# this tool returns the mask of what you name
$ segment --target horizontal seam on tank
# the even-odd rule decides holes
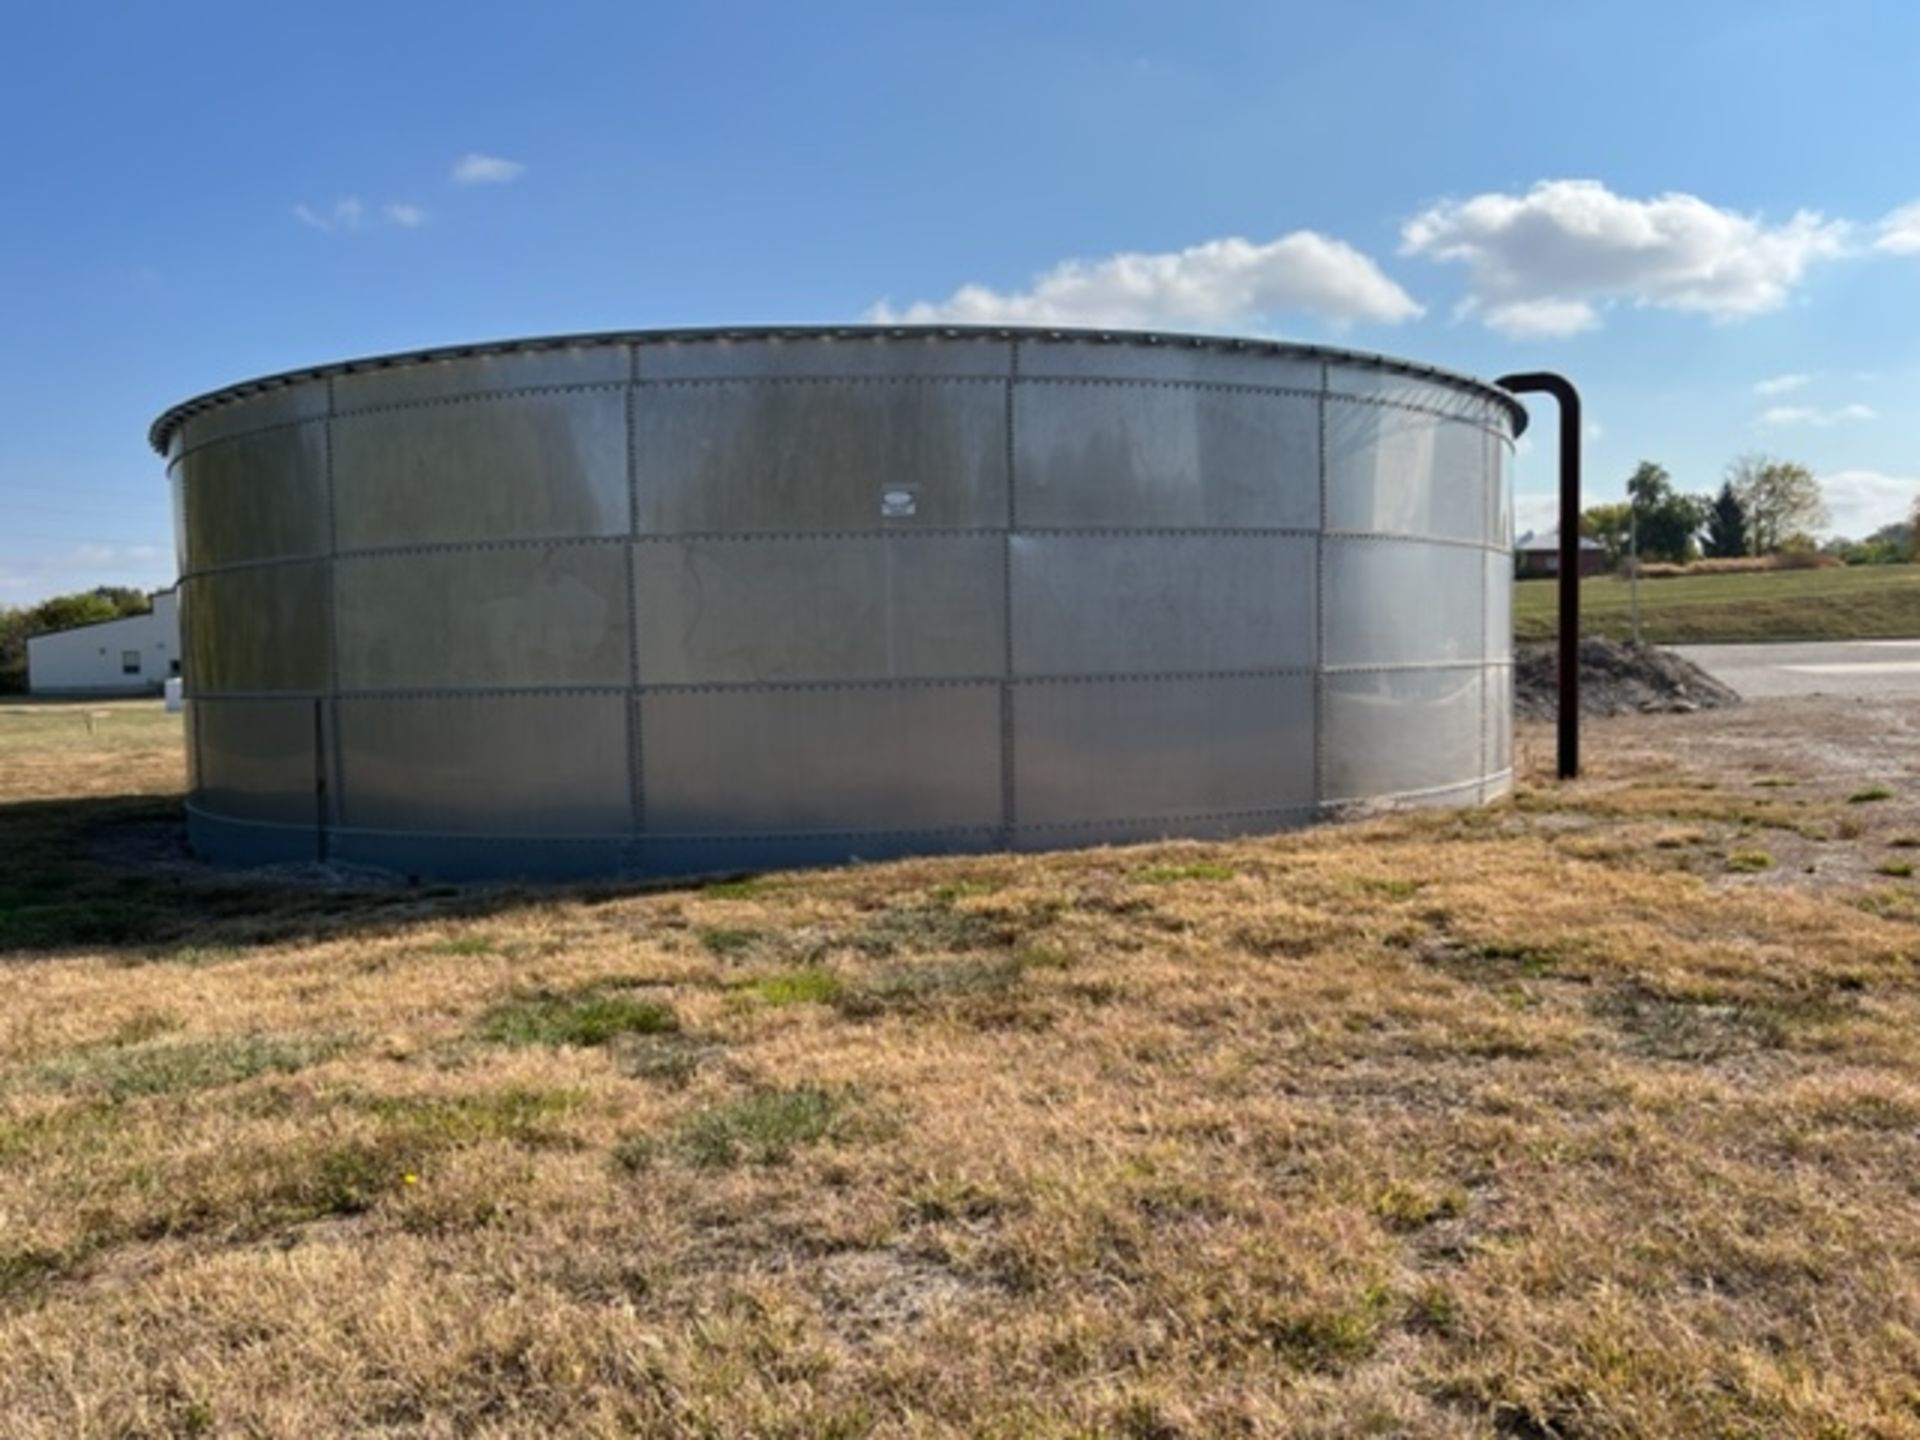
[[[645,544],[658,546],[679,543],[821,542],[853,540],[990,539],[999,537],[1057,539],[1312,539],[1318,536],[1341,540],[1439,546],[1504,556],[1510,553],[1507,546],[1457,537],[1391,532],[1336,530],[1317,531],[1307,527],[1104,527],[1032,526],[1009,532],[987,527],[950,527],[655,533],[631,536],[624,533],[494,538],[399,543],[348,547],[333,553],[309,552],[270,556],[195,567],[180,573],[180,581],[260,568],[395,557]]]
[[[838,385],[934,385],[946,383],[973,385],[1005,385],[1009,378],[1008,371],[997,372],[901,374],[884,375],[828,372],[788,375],[741,374],[679,377],[641,377],[633,382],[635,388],[687,388],[713,386],[833,384]]]
[[[1510,660],[1488,658],[1484,659],[1369,663],[1344,665],[1335,664],[1323,667],[1322,673],[1331,676],[1378,673],[1429,672],[1465,669],[1476,670],[1509,667],[1514,663]]]
[[[184,571],[178,577],[178,583],[231,573],[281,566],[308,565],[322,563],[334,558],[324,552],[307,553],[265,557],[210,565]]]
[[[1461,424],[1500,436],[1501,428],[1482,417],[1411,400],[1284,385],[1266,385],[1250,382],[1213,381],[1173,378],[1101,376],[1052,376],[1023,374],[1015,383],[1019,385],[1071,385],[1169,389],[1286,397],[1313,400],[1323,398],[1371,407],[1399,409]]]
[[[601,845],[617,847],[631,843],[632,837],[628,831],[610,831],[603,834],[550,834],[540,833],[496,834],[468,834],[456,831],[386,830],[361,826],[327,825],[329,837],[352,836],[390,836],[395,838],[519,843]],[[265,820],[220,814],[188,800],[183,807],[189,815],[218,824],[275,829],[310,835],[317,833],[317,827],[310,823]]]
[[[324,413],[271,422],[246,429],[210,437],[190,446],[184,446],[167,462],[169,470],[202,451],[224,444],[310,425],[325,425],[330,417]]]
[[[1380,396],[1359,395],[1330,390],[1325,393],[1328,400],[1367,407],[1403,410],[1458,423],[1499,436],[1503,433],[1500,427],[1478,417],[1409,400]]]
[[[333,690],[196,690],[187,697],[207,701],[310,698],[327,695],[343,700],[395,700],[539,697],[632,697],[738,693],[984,688],[1007,682],[1008,676],[984,673],[979,675],[871,677],[839,679],[647,682],[632,687],[622,682],[539,685],[484,685],[406,686],[390,688],[344,687]],[[1319,672],[1309,665],[1225,668],[1212,670],[1138,670],[1014,675],[1009,682],[1017,687],[1173,683],[1310,677],[1316,673],[1332,675],[1470,670],[1512,669],[1512,659],[1491,658],[1324,666]]]
[[[1312,816],[1318,809],[1311,801],[1299,805],[1216,811],[1187,812],[1094,820],[1046,821],[1022,821],[1017,831],[1047,831],[1128,828],[1151,825],[1187,825],[1199,823],[1268,818],[1282,816]]]
[[[1524,407],[1483,380],[1398,357],[1313,344],[1255,340],[1244,337],[1165,334],[1151,331],[1103,330],[1076,332],[1037,326],[929,326],[749,327],[607,332],[531,337],[439,347],[328,363],[243,381],[189,399],[169,408],[150,426],[149,439],[160,450],[190,418],[227,406],[320,380],[478,358],[632,346],[638,348],[670,345],[781,341],[916,342],[967,343],[1022,341],[1056,345],[1218,353],[1279,359],[1310,360],[1401,375],[1466,394],[1490,404],[1505,404],[1517,426],[1527,423]]]
[[[1442,785],[1382,793],[1372,793],[1347,797],[1332,797],[1322,803],[1322,808],[1348,809],[1354,806],[1373,806],[1399,801],[1426,799],[1455,792],[1476,788],[1495,776],[1477,775],[1464,781],[1448,782]]]
[[[912,527],[891,526],[885,527],[820,530],[756,530],[652,532],[630,536],[634,543],[657,545],[696,541],[703,543],[778,541],[821,541],[854,539],[997,538],[1009,532],[999,527]]]
[[[1495,555],[1511,556],[1511,549],[1506,545],[1468,538],[1393,532],[1328,529],[1321,534],[1330,539],[1372,542],[1396,542],[1475,550]]]
[[[355,826],[332,827],[333,836],[355,836],[484,844],[568,843],[606,845],[621,848],[641,848],[651,844],[676,844],[685,842],[763,844],[769,840],[790,839],[795,841],[876,838],[910,839],[935,836],[968,835],[990,839],[1000,831],[996,824],[902,829],[746,831],[718,832],[674,832],[583,834],[545,834],[537,832],[471,832]]]
[[[474,390],[455,395],[422,397],[342,408],[331,418],[340,419],[511,399],[649,388],[755,385],[852,384],[900,385],[953,383],[968,384],[1004,384],[1009,379],[1007,373],[983,373],[880,375],[833,373],[776,376],[749,374],[695,377],[669,377],[565,382]],[[1023,375],[1014,380],[1017,395],[1020,385],[1148,388],[1268,396],[1317,400],[1323,394],[1319,389],[1253,383],[1141,377]],[[1325,398],[1359,405],[1403,410],[1464,424],[1502,438],[1512,439],[1500,427],[1473,416],[1409,400],[1326,391]],[[168,463],[170,467],[209,447],[328,420],[325,414],[275,421],[212,437],[182,448]]]
[[[613,380],[558,382],[553,384],[514,386],[464,392],[456,395],[430,396],[343,408],[336,413],[335,420],[417,409],[428,409],[495,400],[597,392],[621,392],[630,388],[632,381],[622,378]]]
[[[199,702],[303,701],[328,698],[337,692],[324,689],[250,690],[222,690],[192,689],[183,691],[183,699]]]

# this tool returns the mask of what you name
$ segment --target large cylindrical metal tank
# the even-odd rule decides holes
[[[193,845],[232,863],[327,858],[436,877],[691,873],[889,856],[1269,831],[1367,802],[1480,803],[1510,785],[1510,452],[1525,415],[1503,390],[1387,357],[1249,340],[1028,330],[872,329],[636,333],[501,343],[330,365],[236,386],[175,407],[153,426],[173,484],[180,552]]]

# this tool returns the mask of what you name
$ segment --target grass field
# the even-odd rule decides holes
[[[1920,566],[1903,565],[1693,576],[1642,581],[1639,587],[1643,638],[1661,644],[1920,637]],[[1630,585],[1614,577],[1594,577],[1582,586],[1582,630],[1623,639],[1631,636]],[[1522,641],[1548,640],[1557,633],[1554,580],[1518,582],[1515,600],[1515,636]]]
[[[181,781],[177,723],[153,707],[117,707],[89,733],[73,710],[0,713],[0,1427],[10,1436],[413,1434],[443,1436],[1891,1436],[1920,1434],[1920,910],[1895,820],[1912,777],[1847,794],[1812,772],[1728,773],[1712,781],[1596,748],[1596,778],[1478,812],[1394,816],[1260,841],[906,863],[659,891],[468,892],[247,883],[197,870],[167,848]],[[1867,877],[1812,888],[1803,863]]]

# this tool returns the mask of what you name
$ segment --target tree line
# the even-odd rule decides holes
[[[1669,472],[1657,463],[1642,460],[1627,481],[1627,500],[1589,506],[1582,514],[1582,532],[1602,545],[1610,568],[1625,558],[1632,546],[1643,560],[1686,563],[1696,559],[1775,555],[1790,550],[1815,551],[1814,533],[1828,522],[1828,513],[1818,481],[1807,466],[1756,453],[1740,456],[1728,468],[1718,493],[1711,495],[1686,494],[1675,490]]]
[[[152,606],[145,592],[130,587],[100,586],[88,591],[56,596],[27,607],[0,607],[0,693],[23,693],[27,688],[27,641],[34,635],[148,612]]]

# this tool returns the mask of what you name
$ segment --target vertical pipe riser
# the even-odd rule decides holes
[[[1577,778],[1579,771],[1579,669],[1580,535],[1582,487],[1581,466],[1582,419],[1579,392],[1565,377],[1549,372],[1527,372],[1503,377],[1495,383],[1514,394],[1543,393],[1553,396],[1559,408],[1559,492],[1557,773],[1562,780]]]

